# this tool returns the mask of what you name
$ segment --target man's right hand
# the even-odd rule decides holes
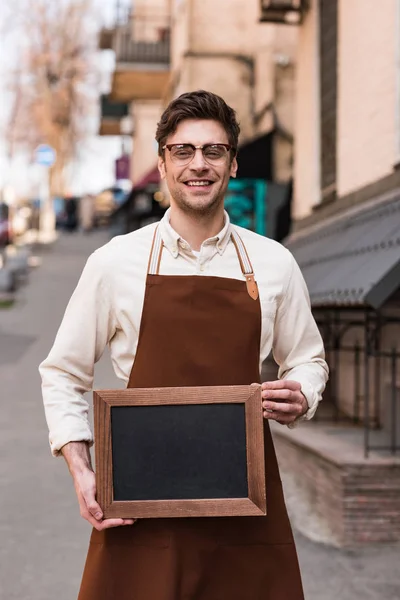
[[[111,519],[104,519],[100,505],[96,502],[96,486],[95,475],[92,469],[89,449],[87,442],[70,442],[63,447],[61,451],[67,463],[72,476],[79,504],[81,516],[89,522],[93,527],[99,531],[114,527],[133,524],[136,520],[119,518]]]

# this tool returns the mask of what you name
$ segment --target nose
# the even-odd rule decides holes
[[[195,152],[195,154],[190,164],[190,167],[194,170],[203,170],[207,168],[208,168],[208,164],[205,160],[201,149],[197,148]]]

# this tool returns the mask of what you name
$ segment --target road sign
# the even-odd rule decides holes
[[[56,152],[50,145],[46,144],[41,144],[36,147],[34,154],[35,154],[35,162],[40,165],[51,167],[54,163],[56,159]]]

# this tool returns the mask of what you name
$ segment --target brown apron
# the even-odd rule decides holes
[[[133,525],[101,531],[93,530],[78,600],[304,600],[296,551],[284,501],[278,467],[268,421],[264,422],[267,488],[267,517],[255,517],[150,519],[139,520]],[[245,385],[260,381],[259,365],[261,325],[260,299],[252,299],[246,281],[208,276],[162,276],[158,273],[163,243],[154,249],[154,241],[148,266],[155,262],[157,269],[147,275],[145,296],[137,351],[128,386],[136,388],[174,386]],[[243,274],[245,270],[238,247],[235,243]]]

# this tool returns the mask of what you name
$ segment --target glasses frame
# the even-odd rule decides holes
[[[170,153],[173,147],[180,146],[187,146],[191,147],[194,151],[193,155],[187,162],[183,163],[178,163],[182,166],[186,166],[195,158],[196,150],[201,149],[204,160],[210,165],[215,166],[215,164],[208,161],[204,153],[204,149],[209,147],[216,146],[222,146],[227,150],[227,154],[231,153],[236,156],[236,148],[229,144],[219,143],[209,143],[202,145],[196,145],[189,143],[177,143],[173,144],[165,144],[162,148],[163,152],[166,149],[168,149]],[[171,161],[175,164],[173,159],[171,156]]]

